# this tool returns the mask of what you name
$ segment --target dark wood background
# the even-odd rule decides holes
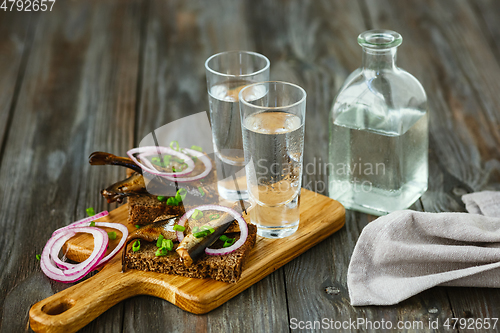
[[[36,258],[54,229],[85,216],[85,208],[114,209],[99,196],[99,190],[124,176],[124,169],[112,167],[90,167],[86,159],[91,152],[100,150],[122,155],[148,133],[165,123],[208,109],[204,62],[209,55],[226,50],[239,49],[252,50],[266,55],[271,60],[271,79],[290,81],[304,87],[308,93],[307,108],[305,162],[323,163],[327,159],[328,115],[334,96],[348,74],[361,64],[361,49],[355,40],[359,33],[370,28],[389,28],[401,33],[405,41],[399,49],[398,64],[420,79],[428,94],[430,118],[430,189],[413,208],[428,211],[462,211],[460,195],[468,191],[500,188],[500,2],[495,0],[392,1],[386,0],[333,1],[263,0],[233,1],[69,1],[57,0],[51,13],[0,12],[0,325],[2,332],[29,331],[28,310],[32,304],[68,286],[48,280],[42,273]],[[422,320],[426,324],[435,318],[466,317],[479,318],[500,317],[500,291],[496,289],[464,288],[433,288],[393,307],[352,307],[349,303],[346,282],[347,267],[360,230],[375,217],[347,211],[346,227],[334,235],[209,314],[195,315],[182,311],[164,300],[145,296],[135,297],[116,305],[82,330],[86,332],[183,332],[204,331],[287,332],[291,318],[306,320],[365,318],[369,320]],[[306,175],[305,185],[327,180],[324,174]]]

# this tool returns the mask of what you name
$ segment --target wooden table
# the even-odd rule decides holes
[[[50,12],[0,12],[0,283],[1,332],[18,332],[28,330],[28,310],[32,304],[68,286],[48,280],[42,273],[36,258],[54,229],[85,216],[85,208],[92,206],[97,211],[116,207],[106,204],[98,191],[124,176],[124,169],[113,167],[90,167],[86,159],[92,151],[100,150],[122,155],[151,131],[173,120],[208,109],[204,63],[209,54],[232,49],[249,49],[265,54],[271,60],[271,78],[297,83],[308,91],[305,163],[323,163],[327,160],[328,115],[334,96],[348,74],[361,64],[361,50],[356,41],[358,33],[371,28],[390,28],[401,33],[405,41],[399,49],[399,65],[413,74],[422,82],[429,96],[430,130],[430,189],[412,208],[427,211],[462,211],[460,195],[470,190],[500,189],[500,2],[493,0],[399,1],[377,0],[343,1],[116,1],[58,0]],[[359,233],[375,217],[355,212],[347,212],[346,226],[334,235],[209,314],[195,315],[183,311],[163,300],[145,296],[131,298],[115,306],[82,330],[86,332],[230,331],[263,332],[289,332],[290,320],[357,320],[424,321],[457,317],[485,318],[500,317],[500,291],[496,289],[434,287],[394,307],[352,307],[349,303],[346,282],[347,267]],[[324,173],[305,176],[304,186],[325,194],[327,189],[313,187],[326,179]]]

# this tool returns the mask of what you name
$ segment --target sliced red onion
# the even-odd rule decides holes
[[[76,225],[88,224],[89,227],[90,223],[91,222],[97,219],[108,215],[110,213],[107,211],[103,211],[90,217],[85,218],[72,223],[67,226],[60,228],[54,231],[52,235],[54,236],[55,234],[68,228],[72,227]]]
[[[189,182],[201,179],[207,176],[210,172],[212,168],[212,163],[210,159],[202,152],[197,151],[192,149],[185,148],[182,150],[197,158],[204,164],[205,168],[203,172],[198,175],[197,175],[190,177],[177,177],[179,174],[176,173],[176,177],[166,176],[163,177],[168,180],[180,183],[185,182]]]
[[[107,262],[115,256],[123,247],[128,236],[128,231],[127,227],[120,223],[95,222],[95,226],[102,227],[107,227],[119,230],[122,234],[120,241],[110,254],[106,256],[100,260],[97,266],[100,266]],[[62,242],[62,245],[70,238],[74,236],[74,234],[67,237],[63,237],[56,242],[52,249],[50,253],[52,258],[57,266],[64,269],[71,269],[78,265],[65,262],[59,259],[59,250],[63,246],[59,246],[58,242]],[[63,228],[69,232],[76,227],[81,227],[88,226],[88,221],[82,222],[76,222]]]
[[[195,166],[193,161],[190,157],[186,155],[181,152],[176,151],[168,147],[158,146],[146,146],[132,149],[127,152],[127,154],[136,164],[140,166],[142,170],[146,171],[154,175],[160,176],[165,178],[175,176],[181,176],[189,174],[193,170]],[[162,172],[157,170],[150,161],[144,157],[156,155],[159,154],[166,154],[175,156],[181,158],[188,166],[185,170],[176,172]],[[133,154],[140,154],[141,158],[141,163]]]
[[[182,216],[177,224],[183,226],[185,226],[187,219],[193,214],[195,210],[203,211],[208,210],[216,210],[226,212],[232,215],[239,224],[240,232],[240,238],[232,246],[224,248],[218,249],[212,249],[206,248],[204,252],[208,255],[223,255],[234,252],[236,250],[244,244],[248,236],[248,227],[246,222],[243,217],[239,213],[232,209],[224,206],[214,205],[203,205],[192,209],[187,212]],[[184,233],[178,230],[176,233],[178,241],[181,242],[184,237]]]
[[[51,237],[43,249],[40,261],[42,271],[50,278],[60,282],[69,283],[74,282],[84,277],[96,267],[104,255],[108,244],[108,240],[107,233],[103,230],[98,228],[88,227],[81,228],[79,227],[75,227],[70,230],[66,230],[59,232]],[[63,239],[70,237],[79,232],[84,233],[91,233],[94,238],[94,250],[88,259],[69,270],[63,271],[56,267],[54,262],[50,255],[52,248],[56,248],[58,253],[64,243]]]

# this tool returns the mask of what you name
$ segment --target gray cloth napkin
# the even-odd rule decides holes
[[[347,279],[350,299],[353,306],[372,305],[389,305],[396,304],[424,290],[437,286],[500,287],[500,192],[478,192],[462,196],[468,213],[429,213],[406,210],[393,212],[370,223],[363,229],[355,247],[348,270]]]

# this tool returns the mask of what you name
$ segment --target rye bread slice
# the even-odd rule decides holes
[[[135,225],[146,225],[151,223],[160,216],[165,215],[171,217],[183,214],[185,211],[183,206],[174,206],[168,205],[163,201],[159,201],[156,196],[148,194],[144,194],[142,195],[136,195],[128,198],[128,207],[129,213],[128,222]]]
[[[231,283],[237,282],[241,276],[244,264],[251,250],[255,244],[257,228],[252,224],[248,224],[249,235],[245,243],[238,249],[232,253],[221,256],[209,256],[204,254],[191,267],[186,267],[180,260],[179,256],[174,250],[165,256],[156,257],[155,254],[157,250],[156,244],[142,241],[140,250],[136,252],[132,252],[132,243],[128,245],[124,264],[124,268],[170,274],[193,278],[210,278],[219,281]],[[222,248],[222,241],[218,241],[212,246]],[[239,234],[235,233],[227,236],[239,238]]]

